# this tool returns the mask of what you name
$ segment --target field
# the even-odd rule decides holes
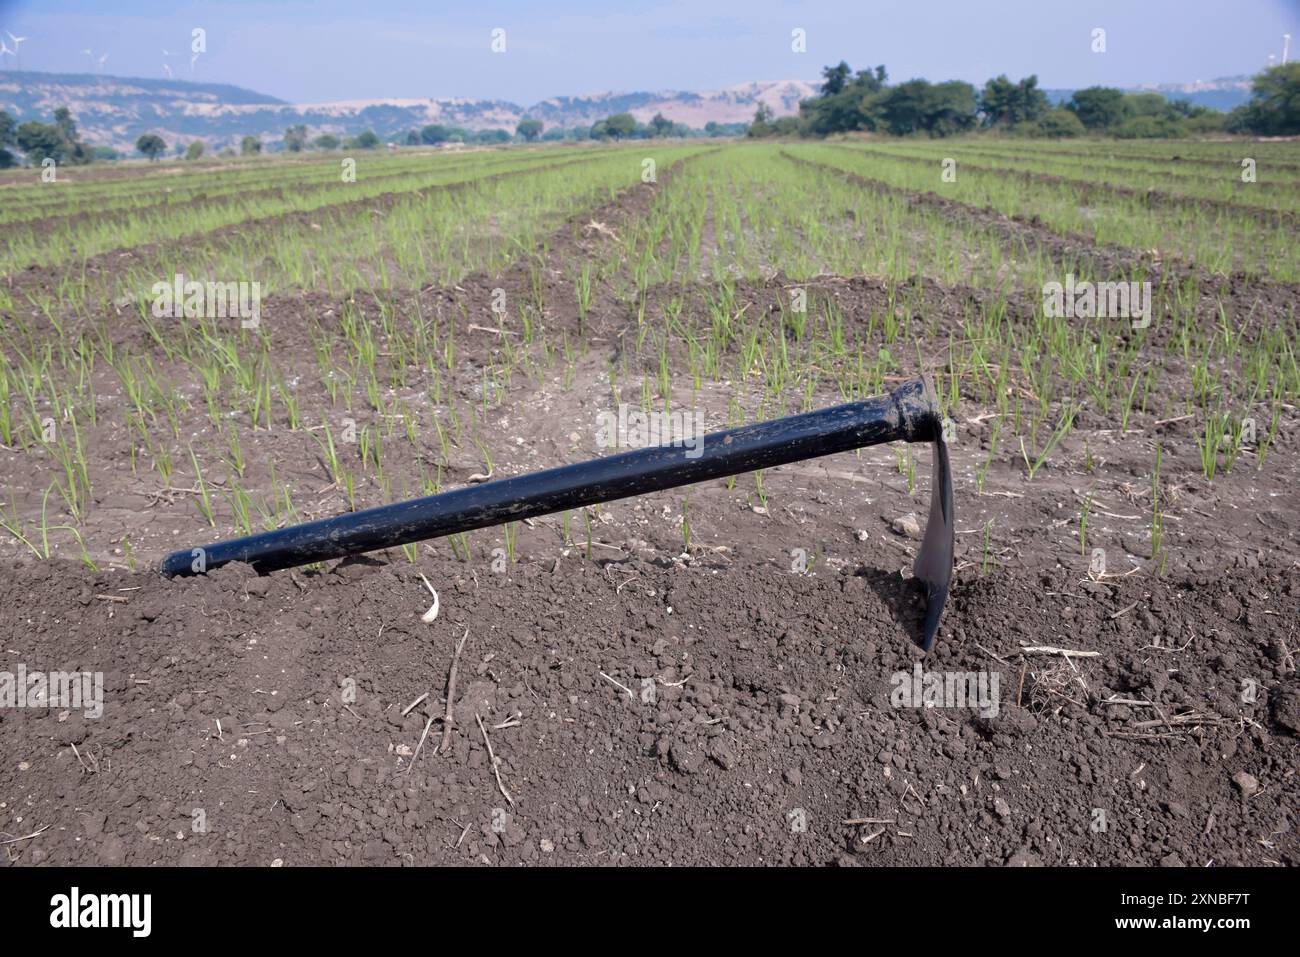
[[[8,863],[363,864],[1295,864],[1300,682],[1295,667],[1298,588],[1300,145],[1288,142],[1040,142],[979,138],[777,143],[646,141],[626,145],[357,155],[60,170],[53,184],[33,170],[0,175],[0,545],[4,670],[103,672],[103,716],[72,708],[0,708],[0,833]],[[958,569],[936,650],[923,658],[912,642],[922,603],[910,569],[931,486],[928,448],[892,444],[261,578],[244,565],[168,582],[153,569],[168,551],[607,454],[597,423],[620,410],[700,416],[706,432],[876,395],[923,371],[934,377],[946,411],[956,487]],[[993,682],[995,706],[900,707],[896,691],[920,663],[926,673],[965,673]],[[155,309],[160,290],[188,280],[259,283],[257,315]],[[1134,282],[1127,311],[1051,308],[1045,289]]]

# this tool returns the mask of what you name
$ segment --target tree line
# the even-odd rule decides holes
[[[620,112],[601,119],[589,126],[560,127],[554,126],[547,128],[541,120],[525,117],[516,125],[514,140],[525,142],[576,140],[608,140],[649,139],[665,137],[710,137],[742,135],[748,127],[744,123],[724,124],[709,121],[703,129],[694,129],[682,123],[671,121],[658,112],[649,122],[641,123],[629,112]],[[434,124],[406,133],[405,145],[438,145],[457,141],[469,144],[498,144],[512,141],[509,131],[498,129],[471,131],[460,127]]]
[[[752,137],[785,136],[822,137],[832,134],[858,131],[941,137],[983,129],[1029,136],[1057,138],[1087,135],[1107,135],[1122,138],[1182,137],[1218,131],[1262,135],[1300,134],[1300,62],[1269,68],[1252,79],[1252,101],[1226,114],[1182,100],[1172,101],[1155,92],[1132,93],[1100,85],[1076,91],[1066,103],[1053,106],[1034,75],[1013,81],[1004,75],[988,80],[980,90],[963,80],[934,83],[919,78],[890,86],[884,65],[854,72],[846,61],[823,69],[819,95],[801,103],[798,115],[776,119],[767,105],[760,105],[747,133]]]
[[[82,165],[90,163],[96,158],[94,148],[82,141],[71,113],[67,107],[59,107],[53,113],[54,122],[47,124],[31,120],[20,124],[8,113],[0,110],[0,169],[16,165],[17,159],[9,147],[15,147],[23,152],[33,165],[39,165],[49,158],[59,165]]]
[[[520,119],[513,134],[504,129],[470,130],[456,126],[433,124],[394,135],[387,141],[396,145],[499,145],[511,142],[648,139],[661,137],[778,136],[818,137],[856,131],[941,137],[983,129],[1020,135],[1055,138],[1102,134],[1122,138],[1181,137],[1213,132],[1269,136],[1300,135],[1300,61],[1268,68],[1252,79],[1252,100],[1226,114],[1150,92],[1133,93],[1099,85],[1075,91],[1067,102],[1053,107],[1034,75],[1013,81],[1004,75],[988,80],[980,90],[962,80],[933,83],[920,78],[890,86],[884,65],[854,72],[845,61],[823,69],[819,94],[801,103],[798,115],[778,118],[762,103],[750,125],[709,123],[700,131],[657,114],[645,124],[623,111],[586,126],[546,128],[540,119]],[[117,159],[117,150],[84,143],[69,109],[58,107],[50,123],[17,120],[0,110],[0,169],[18,164],[15,148],[34,166],[50,160],[59,165],[82,165],[98,159]],[[306,125],[294,124],[284,131],[281,147],[287,151],[380,148],[385,142],[371,129],[347,138],[324,132],[310,139]],[[146,132],[136,140],[136,150],[153,161],[170,148],[160,135]],[[176,154],[195,161],[208,151],[202,140],[172,144]],[[247,156],[263,153],[262,138],[249,134],[241,139],[238,153]],[[228,146],[217,155],[234,156],[236,151]]]
[[[589,126],[547,128],[542,121],[532,118],[521,119],[513,132],[498,128],[471,130],[460,126],[432,124],[391,135],[387,143],[406,146],[461,144],[472,146],[494,146],[516,142],[649,139],[664,137],[716,137],[745,135],[748,124],[710,122],[700,131],[657,114],[645,124],[624,111],[607,117]],[[120,159],[119,151],[105,147],[93,147],[81,141],[69,109],[61,107],[55,111],[53,124],[30,121],[19,124],[7,113],[0,110],[0,169],[19,164],[19,157],[8,148],[15,147],[35,166],[48,157],[59,165],[88,163],[95,159]],[[371,129],[349,137],[323,132],[312,138],[305,124],[293,124],[285,130],[278,148],[295,153],[309,150],[378,149],[387,142]],[[196,160],[209,153],[203,140],[169,143],[158,133],[148,132],[136,138],[136,151],[151,160],[157,160],[171,150],[188,160]],[[221,157],[258,155],[265,150],[261,136],[247,135],[240,140],[238,151],[231,145],[219,151]]]

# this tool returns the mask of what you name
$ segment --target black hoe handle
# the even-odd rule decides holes
[[[687,446],[654,446],[473,486],[172,553],[160,563],[166,576],[201,574],[233,561],[246,562],[262,573],[468,531],[892,441],[935,443],[935,477],[928,528],[916,564],[916,574],[925,582],[929,599],[923,648],[931,646],[951,577],[953,530],[951,480],[936,396],[928,379],[920,378],[902,384],[888,395],[780,419],[707,434]]]

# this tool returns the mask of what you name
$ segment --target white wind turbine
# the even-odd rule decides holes
[[[12,54],[13,52],[5,45],[3,40],[0,40],[0,65],[3,65],[3,57],[7,54]]]
[[[6,33],[13,45],[12,53],[16,62],[16,69],[21,71],[21,61],[19,47],[21,43],[26,41],[29,37],[20,37],[16,36],[10,32],[6,31]]]
[[[1284,65],[1288,62],[1289,44],[1291,37],[1292,36],[1288,33],[1283,34],[1284,43],[1284,47],[1282,55],[1282,64]]]
[[[106,52],[105,54],[101,55],[98,61],[99,67],[99,71],[102,75],[104,69],[104,65],[109,58],[109,56]]]
[[[94,62],[93,51],[88,48],[83,50],[83,52],[88,58],[88,69],[92,74],[94,71]]]
[[[164,74],[169,78],[173,78],[173,72],[170,66],[166,61],[166,59],[175,57],[177,54],[170,52],[163,48],[162,53],[165,59],[163,65]]]

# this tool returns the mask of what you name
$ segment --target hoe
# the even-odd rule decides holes
[[[931,650],[950,586],[954,551],[954,517],[951,473],[934,388],[926,377],[905,382],[888,395],[770,421],[707,434],[690,449],[668,445],[649,447],[383,506],[173,553],[162,560],[161,571],[168,576],[200,574],[230,562],[246,562],[262,573],[468,531],[894,441],[933,443],[933,477],[928,521],[913,572],[926,589],[927,605],[920,647]]]

